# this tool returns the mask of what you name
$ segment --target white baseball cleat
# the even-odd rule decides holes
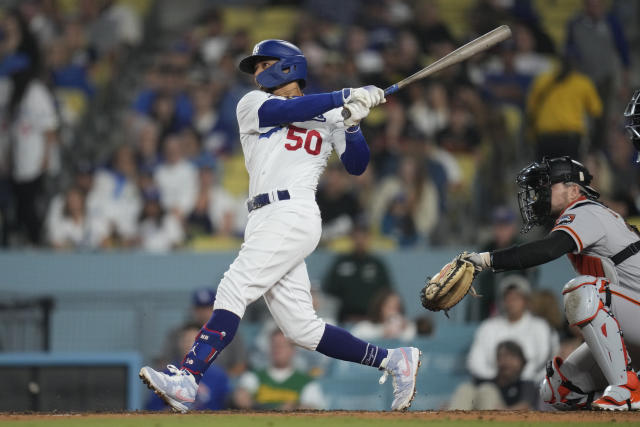
[[[640,410],[640,381],[635,373],[630,371],[628,373],[628,382],[624,385],[609,385],[605,390],[602,396],[592,403],[592,408],[596,410],[627,411],[636,410]]]
[[[159,372],[149,367],[142,367],[138,375],[146,385],[150,389],[174,410],[178,412],[185,413],[189,411],[191,405],[195,400],[198,388],[198,386],[192,374],[185,370],[181,370],[172,365],[168,365],[169,374],[163,372]]]
[[[384,373],[379,381],[382,385],[386,380],[388,375],[391,374],[393,381],[393,392],[394,398],[391,407],[392,410],[405,410],[409,408],[414,398],[416,391],[416,380],[418,369],[421,364],[420,358],[422,353],[419,349],[412,347],[402,347],[395,349],[390,349],[384,369]]]

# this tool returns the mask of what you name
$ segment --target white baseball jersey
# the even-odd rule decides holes
[[[566,208],[558,218],[552,231],[562,231],[568,233],[574,240],[577,248],[573,253],[568,255],[576,271],[581,274],[608,278],[612,283],[616,283],[625,288],[640,291],[640,254],[636,254],[628,258],[615,267],[610,258],[622,250],[630,244],[640,240],[639,236],[631,229],[620,215],[600,203],[581,197]]]
[[[346,148],[343,120],[339,109],[334,109],[305,122],[296,122],[286,125],[259,127],[258,111],[264,102],[270,99],[287,99],[255,89],[245,95],[237,104],[237,116],[241,142],[245,159],[245,163],[250,179],[249,198],[276,190],[288,190],[295,194],[295,190],[311,190],[314,194],[319,179],[334,148],[340,156]]]

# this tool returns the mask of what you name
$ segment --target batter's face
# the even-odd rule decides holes
[[[567,206],[580,197],[580,190],[578,185],[569,183],[556,183],[551,186],[551,215],[559,215]]]
[[[276,60],[264,60],[256,63],[254,73],[254,79],[263,71],[271,66],[278,61]]]

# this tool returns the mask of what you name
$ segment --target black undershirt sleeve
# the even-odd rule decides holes
[[[536,241],[491,252],[492,269],[497,270],[516,270],[528,268],[546,263],[555,259],[576,249],[576,245],[572,237],[568,234],[562,231],[554,231],[544,238]]]

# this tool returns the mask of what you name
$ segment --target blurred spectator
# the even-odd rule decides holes
[[[467,306],[467,319],[472,322],[484,320],[496,314],[497,312],[497,285],[505,276],[514,274],[521,275],[532,281],[533,281],[537,274],[537,270],[533,268],[531,269],[505,273],[497,273],[481,272],[476,279],[474,285],[477,291],[483,298],[478,298],[470,299]],[[494,209],[491,216],[492,226],[492,234],[490,240],[480,246],[480,251],[489,251],[506,248],[512,246],[521,242],[518,226],[516,214],[509,206],[499,206]]]
[[[141,118],[132,122],[132,140],[135,141],[136,155],[136,162],[140,171],[146,173],[153,173],[157,167],[161,162],[161,158],[159,154],[159,128],[155,122],[147,118]]]
[[[192,102],[185,90],[184,70],[166,63],[161,63],[150,70],[146,87],[139,93],[133,105],[133,110],[142,115],[150,117],[157,121],[163,137],[166,133],[177,132],[192,122],[193,112]]]
[[[234,406],[240,409],[269,409],[290,410],[303,408],[310,409],[326,409],[326,402],[321,387],[309,376],[294,369],[292,363],[296,350],[295,346],[286,338],[280,330],[276,329],[270,336],[270,365],[265,369],[247,372],[240,377],[233,394]]]
[[[433,138],[436,134],[447,126],[449,115],[449,103],[448,96],[444,87],[440,84],[435,83],[430,85],[425,89],[420,85],[412,85],[407,88],[411,101],[407,109],[407,124],[417,131],[420,136],[428,138]]]
[[[542,52],[539,47],[534,33],[530,27],[522,23],[517,23],[512,27],[514,32],[513,38],[515,45],[515,50],[514,67],[517,72],[526,75],[530,77],[534,77],[542,73],[550,70],[553,64],[550,57]]]
[[[447,408],[453,410],[531,410],[537,408],[538,396],[538,387],[536,382],[522,379],[522,374],[526,361],[522,348],[515,341],[502,341],[497,345],[495,354],[497,370],[496,376],[490,380],[460,384],[454,393]]]
[[[192,127],[186,129],[193,129],[201,141],[202,150],[211,155],[217,156],[230,154],[233,150],[233,145],[238,136],[238,131],[236,123],[230,120],[231,115],[224,111],[230,101],[226,92],[229,81],[217,81],[209,77],[203,71],[195,73],[191,78],[191,97],[193,101],[194,111]]]
[[[538,290],[531,293],[529,307],[532,315],[539,317],[547,322],[556,332],[561,333],[566,323],[563,313],[559,305],[554,291],[548,289],[544,290]]]
[[[82,196],[85,200],[85,206],[86,204],[86,198],[93,187],[94,177],[94,169],[91,163],[83,160],[78,160],[74,166],[73,176],[72,180],[71,187],[75,188],[81,192]],[[51,228],[50,223],[61,221],[66,201],[66,192],[63,191],[53,196],[50,200],[45,221],[47,228]]]
[[[61,215],[53,215],[46,221],[48,241],[54,249],[95,249],[104,246],[109,235],[109,227],[105,220],[101,218],[92,218],[88,216],[85,199],[86,195],[80,188],[72,188],[65,193],[64,205],[62,210]]]
[[[621,87],[621,97],[626,103],[629,95],[630,74],[629,73],[631,60],[628,42],[621,24],[616,15],[605,10],[605,3],[601,0],[583,0],[583,10],[568,23],[567,30],[567,52],[576,59],[578,69],[589,77],[594,83],[603,105],[602,119],[596,123],[593,145],[602,150],[604,143],[607,119],[611,111],[615,87]]]
[[[142,38],[142,27],[139,19],[136,14],[126,2],[118,2],[114,0],[83,1],[81,3],[84,7],[85,19],[88,18],[93,21],[90,27],[89,37],[92,45],[95,47],[100,55],[112,54],[117,52],[119,47],[134,47],[139,44]]]
[[[391,289],[392,285],[388,270],[382,259],[370,253],[370,230],[363,224],[359,222],[352,232],[351,236],[354,247],[350,253],[336,257],[329,269],[323,281],[323,289],[329,294],[338,298],[341,304],[338,316],[339,322],[352,322],[365,319],[375,294],[384,289]]]
[[[181,222],[172,212],[166,212],[160,202],[160,192],[151,190],[143,193],[143,206],[138,227],[140,246],[144,250],[152,252],[167,252],[180,246],[185,238]]]
[[[407,247],[415,245],[418,241],[418,234],[411,210],[410,202],[405,194],[399,194],[391,200],[383,217],[381,223],[381,233],[386,236],[391,238],[397,243],[399,247]]]
[[[220,368],[218,362],[207,369],[199,384],[195,402],[191,405],[191,410],[219,410],[227,408],[232,388],[228,377],[224,370]],[[186,323],[177,332],[177,342],[180,354],[187,354],[200,330],[202,324],[198,323]],[[161,398],[150,392],[150,398],[144,409],[154,411],[166,409],[166,405]],[[174,359],[173,366],[180,366],[180,359]]]
[[[101,218],[109,224],[109,234],[113,244],[119,244],[123,246],[129,246],[133,244],[138,233],[138,218],[142,208],[142,202],[137,185],[138,172],[136,167],[134,151],[128,146],[122,145],[116,149],[108,166],[100,169],[95,174],[93,186],[87,197],[88,212],[91,217]]]
[[[415,322],[416,324],[416,334],[419,336],[428,336],[432,335],[435,331],[435,325],[432,319],[428,315],[424,315],[417,318]]]
[[[84,66],[73,63],[70,49],[67,46],[64,39],[61,38],[52,42],[47,50],[47,65],[50,71],[50,79],[55,89],[54,90],[59,103],[60,112],[63,122],[70,126],[75,126],[86,111],[91,98],[93,97],[95,90],[94,86],[90,80],[88,73],[88,69]]]
[[[49,2],[38,0],[25,0],[17,2],[19,11],[28,24],[30,30],[37,38],[39,43],[43,45],[48,43],[54,38],[56,31],[55,6]]]
[[[242,232],[246,219],[246,208],[244,204],[237,201],[218,181],[216,171],[211,164],[203,163],[199,170],[199,186],[194,208],[188,218],[189,234],[203,233],[224,236],[232,236]],[[238,216],[244,215],[244,220]]]
[[[456,42],[449,29],[445,23],[441,19],[437,3],[434,1],[421,1],[415,3],[415,17],[412,26],[412,31],[416,36],[420,44],[422,53],[432,54],[433,45],[446,41],[455,44]]]
[[[513,275],[504,277],[498,286],[501,297],[501,315],[482,321],[477,330],[467,360],[467,366],[474,379],[478,381],[489,380],[496,377],[498,370],[495,358],[497,346],[501,341],[512,340],[521,346],[527,362],[522,373],[522,379],[539,381],[544,374],[544,364],[554,356],[558,348],[558,335],[546,321],[531,314],[528,307],[531,291],[529,283],[526,279],[520,276]]]
[[[460,99],[453,102],[449,113],[449,120],[447,126],[441,130],[436,135],[436,139],[439,146],[452,153],[473,153],[481,143],[481,138],[477,124],[473,115],[469,108],[469,105],[465,104]]]
[[[216,359],[215,365],[224,371],[231,377],[235,377],[245,371],[247,356],[244,341],[241,334],[237,334],[233,341]],[[199,325],[198,329],[207,322],[211,315],[216,295],[216,291],[210,288],[205,287],[194,290],[191,295],[191,300],[189,312],[187,316],[186,322],[190,324]],[[179,361],[188,352],[183,349],[181,337],[182,333],[181,328],[170,331],[166,338],[163,353],[154,364],[158,366],[163,366],[174,361]]]
[[[204,13],[202,17],[201,25],[197,28],[195,36],[199,46],[199,55],[206,64],[210,66],[215,66],[221,59],[228,47],[229,43],[229,36],[224,27],[224,21],[222,18],[222,13],[217,9],[211,9]]]
[[[355,221],[361,210],[356,193],[352,188],[347,174],[340,162],[331,162],[328,166],[321,180],[317,191],[316,198],[322,217],[322,241],[329,241],[336,238],[349,235]]]
[[[517,67],[517,48],[513,40],[507,40],[501,44],[499,48],[500,56],[499,66],[496,70],[492,70],[488,72],[484,79],[483,89],[488,101],[501,105],[509,105],[524,109],[527,91],[532,80],[532,76],[521,72]]]
[[[416,237],[426,240],[438,221],[439,213],[439,198],[438,191],[414,157],[406,156],[401,161],[397,175],[391,175],[385,178],[380,182],[377,194],[371,209],[371,220],[374,225],[380,226],[383,234],[387,234],[396,239],[400,245],[409,245],[416,242]]]
[[[477,37],[511,20],[510,9],[514,2],[506,2],[491,0],[477,0],[472,8],[468,10],[468,22],[470,26],[471,35]]]
[[[583,148],[580,143],[587,135],[587,128],[585,122],[585,115],[595,118],[602,115],[602,103],[591,80],[586,76],[573,69],[573,59],[565,56],[560,67],[552,72],[540,74],[534,81],[527,101],[527,120],[531,135],[535,139],[536,147],[536,159],[541,160],[543,156],[556,157],[567,155],[575,159],[580,159]],[[591,141],[596,144],[601,144],[601,141]]]
[[[385,289],[379,292],[371,302],[369,318],[356,323],[351,330],[352,334],[365,340],[374,341],[380,339],[396,339],[404,341],[410,341],[416,336],[416,324],[405,317],[405,312],[403,303],[400,295],[390,290]]]
[[[347,31],[345,45],[345,56],[352,59],[358,72],[365,75],[381,72],[383,68],[383,60],[380,52],[372,48],[367,31],[363,28],[359,26],[351,26]]]
[[[1,18],[0,31],[3,35],[0,45],[0,56],[3,70],[9,81],[4,91],[0,91],[0,129],[6,144],[11,155],[12,187],[16,211],[16,227],[24,233],[25,241],[33,245],[41,244],[41,231],[44,214],[45,179],[59,173],[60,167],[57,133],[59,122],[53,97],[39,77],[42,72],[40,54],[36,39],[29,29],[27,23],[21,14],[15,10]]]
[[[621,128],[615,127],[610,131],[607,141],[607,148],[609,163],[612,175],[611,180],[613,194],[627,194],[634,199],[639,196],[638,182],[639,170],[635,161],[636,156],[636,152],[632,144],[630,144],[626,134]]]
[[[173,213],[181,220],[188,216],[195,204],[197,195],[198,185],[198,172],[195,166],[186,159],[181,144],[181,139],[179,135],[175,134],[171,134],[164,139],[164,158],[162,162],[156,169],[154,175],[154,179],[160,192],[161,202],[163,208]]]
[[[590,185],[598,189],[604,204],[607,204],[613,195],[614,191],[613,172],[611,168],[604,152],[600,151],[594,151],[587,154],[583,163],[594,177]],[[628,183],[626,185],[627,189],[632,191],[635,189],[629,188]]]

